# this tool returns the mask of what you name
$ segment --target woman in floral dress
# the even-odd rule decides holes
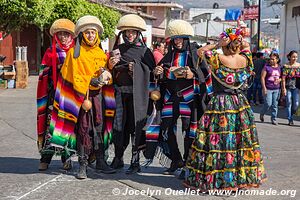
[[[297,62],[298,56],[298,55],[297,51],[292,51],[287,55],[289,62],[283,66],[283,70],[282,79],[283,80],[282,85],[283,93],[285,97],[286,95],[286,107],[288,119],[288,125],[292,126],[294,124],[293,120],[293,116],[296,112],[299,105],[299,90],[296,85],[297,79],[300,79],[300,63]]]
[[[242,91],[247,88],[247,83],[252,73],[253,68],[252,57],[248,44],[242,40],[242,32],[238,29],[228,29],[222,33],[218,45],[208,45],[199,49],[198,54],[206,59],[209,66],[207,79],[212,79],[206,83],[212,83],[206,87],[212,89],[211,99],[207,106],[207,109],[198,124],[197,135],[190,150],[186,166],[188,170],[184,184],[188,188],[199,189],[204,192],[209,190],[222,189],[236,190],[240,188],[258,187],[266,177],[260,149],[254,117],[253,113],[247,100]],[[218,54],[215,50],[218,46],[222,47],[224,54]]]

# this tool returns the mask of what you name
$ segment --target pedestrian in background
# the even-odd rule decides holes
[[[299,105],[299,90],[296,86],[296,81],[297,77],[299,80],[300,76],[300,63],[297,62],[298,56],[298,52],[293,50],[287,56],[289,62],[283,66],[282,83],[282,91],[284,96],[286,96],[286,108],[288,120],[288,125],[294,125],[293,118],[293,116],[297,110],[297,109]]]
[[[254,69],[255,75],[253,85],[253,103],[257,105],[259,101],[259,104],[263,104],[264,102],[264,98],[262,92],[261,77],[261,73],[266,63],[266,61],[263,57],[263,53],[259,52],[257,52],[256,55],[257,58],[254,61],[253,59]],[[257,99],[257,94],[258,96],[258,101]]]
[[[153,55],[155,60],[155,63],[158,64],[163,57],[165,52],[165,44],[162,42],[156,42],[154,45]]]
[[[49,139],[52,137],[49,130],[51,116],[52,114],[55,91],[56,89],[58,76],[60,72],[61,67],[65,60],[67,52],[74,46],[74,34],[75,24],[71,21],[67,19],[57,19],[52,25],[50,29],[50,34],[52,37],[52,46],[47,49],[43,57],[39,72],[39,76],[37,90],[37,125],[38,139],[37,143],[41,157],[39,166],[39,170],[42,171],[46,170],[51,161],[54,154],[56,153],[61,155],[61,160],[63,163],[63,168],[68,171],[72,166],[70,156],[67,152],[63,151],[59,151],[54,147],[50,145]]]
[[[261,79],[263,95],[265,95],[265,101],[260,113],[260,118],[261,122],[264,122],[264,116],[269,109],[271,109],[271,123],[274,125],[278,125],[277,121],[276,121],[278,110],[278,103],[280,96],[281,71],[280,60],[279,55],[278,53],[274,53],[272,52],[269,57],[269,63],[265,65],[262,71],[261,75]]]

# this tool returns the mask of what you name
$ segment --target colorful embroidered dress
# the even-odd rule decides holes
[[[185,186],[197,189],[204,191],[216,189],[231,189],[235,190],[239,188],[259,186],[266,177],[255,123],[253,113],[249,104],[241,89],[244,87],[253,69],[252,57],[250,52],[247,51],[240,53],[247,58],[248,63],[246,68],[232,69],[224,66],[220,61],[216,52],[207,52],[206,57],[207,61],[210,66],[211,73],[213,94],[211,99],[207,106],[207,109],[199,122],[197,132],[197,136],[193,143],[186,166],[188,170],[187,176],[184,182]]]
[[[283,67],[282,72],[282,76],[285,77],[286,81],[286,88],[289,89],[295,89],[296,87],[297,78],[298,79],[300,79],[300,66],[299,64],[294,66],[288,65],[290,64],[285,64]]]

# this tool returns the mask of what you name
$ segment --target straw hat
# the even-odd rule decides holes
[[[166,38],[178,36],[185,36],[190,37],[194,36],[194,32],[193,28],[187,21],[181,20],[172,20],[174,21],[170,21],[168,26],[165,32],[165,34]]]
[[[75,24],[71,21],[68,19],[59,19],[55,21],[54,22],[51,27],[50,30],[50,35],[52,36],[56,33],[62,31],[68,32],[69,33],[74,36]]]
[[[139,16],[135,14],[128,14],[123,16],[122,16],[119,21],[117,25],[117,29],[122,31],[131,29],[141,31],[146,31],[146,23],[144,19]]]
[[[78,36],[79,33],[84,31],[88,29],[94,29],[98,31],[99,35],[99,36],[103,33],[104,29],[102,24],[101,21],[95,16],[87,15],[78,19],[78,20],[75,27],[75,36]]]

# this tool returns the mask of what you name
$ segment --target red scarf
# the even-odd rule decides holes
[[[58,33],[55,33],[52,39],[52,57],[53,55],[52,64],[52,74],[54,89],[56,89],[57,80],[57,67],[56,65],[57,59],[55,59],[56,57],[56,44],[58,44],[59,48],[63,49],[66,53],[67,53],[69,49],[73,47],[75,43],[74,42],[73,36],[70,33],[69,36],[67,44],[62,44],[60,40],[58,39],[57,34]]]

